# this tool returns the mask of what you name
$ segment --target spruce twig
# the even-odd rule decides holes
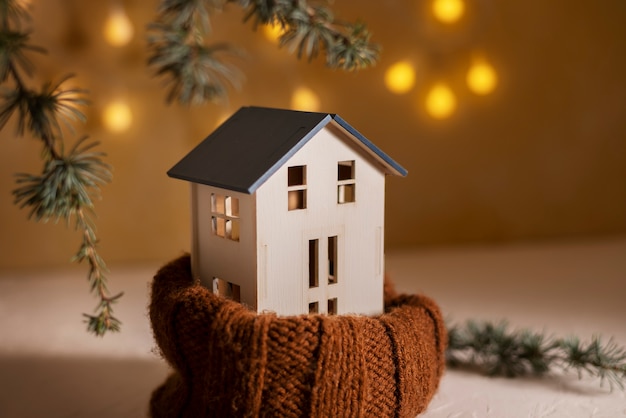
[[[378,58],[379,47],[369,41],[371,36],[364,23],[351,24],[337,20],[329,8],[318,5],[311,5],[305,0],[162,0],[157,17],[148,27],[148,37],[149,65],[153,67],[157,76],[164,76],[169,87],[167,98],[168,102],[176,100],[184,104],[201,103],[223,99],[227,96],[227,86],[239,87],[242,78],[241,72],[223,58],[242,55],[238,49],[228,44],[209,45],[206,40],[211,30],[210,19],[212,14],[223,9],[227,3],[235,3],[245,10],[245,21],[252,20],[255,28],[259,25],[279,24],[283,29],[279,45],[286,47],[299,58],[313,59],[321,53],[325,53],[327,67],[349,71],[359,70],[374,65]]]
[[[247,9],[246,20],[253,19],[255,28],[258,24],[279,24],[283,29],[283,33],[280,38],[280,46],[286,46],[292,52],[296,52],[298,58],[307,57],[310,61],[323,51],[326,55],[326,63],[328,67],[350,71],[359,70],[375,64],[378,58],[379,46],[370,42],[371,35],[364,24],[359,22],[354,24],[337,20],[329,8],[318,5],[310,5],[304,0],[266,0],[241,2]]]
[[[17,136],[23,136],[27,133],[40,140],[43,146],[43,169],[40,175],[21,173],[16,174],[17,187],[13,192],[16,205],[30,209],[28,217],[43,222],[64,220],[68,225],[74,220],[76,229],[82,231],[83,241],[73,260],[87,263],[89,267],[88,278],[92,292],[99,300],[95,315],[86,315],[87,329],[100,337],[108,331],[119,331],[121,322],[113,316],[112,306],[122,295],[110,296],[106,286],[106,265],[97,252],[97,240],[93,221],[89,215],[93,213],[93,198],[99,196],[99,188],[111,180],[110,166],[103,161],[104,153],[93,150],[99,143],[87,141],[87,137],[80,138],[68,152],[64,151],[63,126],[73,133],[72,122],[85,121],[85,117],[78,107],[87,104],[84,89],[63,89],[63,83],[72,76],[66,76],[56,83],[45,83],[40,90],[30,89],[19,70],[30,76],[34,68],[23,51],[45,52],[41,47],[29,45],[29,35],[21,30],[20,19],[30,19],[27,10],[17,0],[0,0],[0,80],[3,84],[3,89],[0,93],[0,130],[14,115],[17,119]]]
[[[624,388],[626,380],[626,349],[611,340],[604,342],[598,337],[593,337],[589,343],[582,342],[578,337],[557,338],[528,330],[510,330],[506,322],[492,323],[471,320],[462,325],[452,325],[448,327],[449,344],[446,354],[447,362],[450,367],[464,367],[477,368],[492,376],[518,377],[531,374],[544,375],[554,370],[575,371],[581,379],[585,374],[600,379],[600,385],[607,381],[611,390],[615,387]]]

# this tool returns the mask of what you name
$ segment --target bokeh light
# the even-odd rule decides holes
[[[280,36],[284,33],[284,29],[281,24],[277,23],[270,23],[272,24],[267,24],[262,27],[262,31],[264,36],[269,40],[275,43],[278,43]]]
[[[432,5],[432,11],[435,17],[440,21],[444,23],[454,23],[458,21],[463,15],[465,10],[465,4],[463,0],[433,0]]]
[[[291,105],[292,109],[296,110],[313,111],[319,111],[321,103],[318,95],[314,91],[307,87],[299,87],[293,91],[291,101]]]
[[[127,103],[121,100],[117,100],[108,104],[105,108],[102,115],[102,122],[106,129],[114,133],[120,133],[128,130],[132,123],[132,113],[130,108]]]
[[[476,60],[469,69],[466,78],[467,84],[471,91],[480,95],[485,95],[491,93],[496,88],[498,81],[498,77],[496,71],[489,63],[484,60]]]
[[[105,40],[111,45],[118,47],[127,45],[133,37],[134,31],[132,23],[121,6],[112,9],[105,23],[104,32]]]
[[[436,119],[446,119],[456,111],[457,103],[456,97],[450,87],[443,83],[437,83],[428,92],[425,103],[427,113],[432,117]]]
[[[392,93],[401,94],[406,93],[412,89],[415,83],[415,70],[412,64],[407,61],[399,61],[388,68],[385,73],[384,80],[386,86]]]

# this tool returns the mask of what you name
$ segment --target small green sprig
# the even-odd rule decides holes
[[[238,88],[241,76],[237,68],[222,60],[226,55],[237,56],[239,52],[226,44],[206,45],[198,29],[194,26],[178,24],[176,19],[169,21],[164,16],[159,20],[149,25],[150,32],[148,40],[151,55],[147,63],[156,69],[156,75],[166,77],[166,84],[169,88],[167,99],[168,103],[177,100],[184,104],[199,104],[226,96],[228,83]]]
[[[4,128],[10,119],[17,118],[17,136],[28,134],[41,141],[43,166],[41,174],[17,173],[16,178],[17,187],[13,192],[16,204],[25,209],[29,209],[29,218],[42,222],[63,220],[69,225],[73,222],[76,229],[82,232],[82,243],[73,260],[87,263],[89,267],[88,278],[91,290],[99,299],[94,315],[85,315],[88,330],[98,336],[102,336],[108,331],[119,331],[121,322],[113,316],[112,306],[123,294],[110,296],[107,289],[106,266],[97,249],[98,242],[93,221],[93,199],[99,196],[100,187],[111,180],[110,166],[103,161],[104,153],[94,150],[98,142],[88,142],[87,137],[80,138],[66,153],[63,136],[64,127],[73,132],[72,122],[85,121],[85,117],[78,107],[87,104],[84,89],[64,89],[63,84],[71,75],[55,83],[45,83],[38,91],[27,87],[20,70],[31,76],[34,67],[23,51],[46,52],[41,48],[29,44],[29,35],[21,30],[20,19],[30,19],[27,11],[20,2],[13,0],[0,0],[0,79],[2,86],[0,93],[0,129]]]
[[[305,57],[311,60],[316,57],[322,52],[326,54],[326,64],[331,68],[353,71],[366,68],[375,64],[379,54],[379,46],[370,42],[371,35],[364,24],[359,22],[354,24],[337,20],[329,8],[318,5],[310,5],[305,1],[265,0],[239,2],[247,8],[246,20],[253,19],[255,27],[260,24],[279,24],[283,29],[283,33],[280,38],[280,45],[286,47],[299,58]]]
[[[506,322],[492,323],[471,320],[462,325],[449,325],[448,330],[448,346],[446,354],[447,362],[450,367],[468,367],[482,370],[489,375],[514,377],[532,374],[543,375],[558,368],[564,371],[574,370],[580,378],[585,374],[600,379],[601,386],[606,380],[612,390],[616,386],[623,389],[626,378],[626,349],[618,345],[612,340],[604,342],[598,337],[594,337],[591,341],[586,343],[575,337],[565,338],[557,338],[528,330],[510,330]]]
[[[351,24],[337,20],[329,8],[318,5],[310,5],[304,0],[162,0],[157,16],[148,27],[148,64],[155,69],[156,75],[165,77],[168,88],[167,101],[177,100],[184,104],[196,104],[223,99],[227,96],[228,86],[239,87],[242,79],[241,72],[227,60],[241,55],[241,51],[227,44],[208,45],[206,39],[210,31],[210,16],[224,8],[227,3],[235,3],[245,10],[245,21],[251,20],[255,29],[258,25],[276,24],[284,28],[279,43],[300,58],[313,59],[321,53],[325,53],[327,67],[349,71],[359,70],[374,65],[378,59],[379,47],[370,42],[371,35],[363,23]]]

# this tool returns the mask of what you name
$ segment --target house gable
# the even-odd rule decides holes
[[[271,310],[284,314],[306,313],[313,306],[312,312],[375,314],[382,312],[384,209],[384,194],[385,172],[380,161],[374,159],[353,140],[348,133],[329,123],[301,148],[255,192],[257,223],[257,256],[260,261],[259,294],[258,306],[260,310]],[[306,190],[306,203],[303,209],[291,209],[289,191],[300,186],[290,186],[289,168],[306,166],[306,177],[303,183]],[[355,198],[340,202],[338,188],[347,182],[357,185]],[[340,163],[353,163],[350,175],[340,176]]]

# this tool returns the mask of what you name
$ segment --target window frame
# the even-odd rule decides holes
[[[307,208],[307,165],[297,165],[293,166],[288,166],[287,171],[287,207],[288,211],[302,210]],[[296,169],[300,169],[300,173],[296,172],[292,175],[292,174]]]
[[[236,197],[219,193],[211,193],[210,200],[211,226],[212,235],[236,242],[240,242],[240,200]]]
[[[337,204],[343,204],[354,203],[356,200],[356,160],[343,160],[337,162]],[[349,173],[346,174],[345,167],[350,167]]]

